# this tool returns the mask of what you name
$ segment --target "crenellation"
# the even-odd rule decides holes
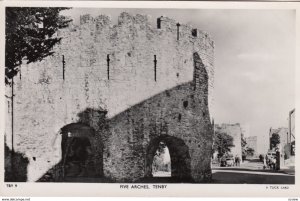
[[[92,22],[93,20],[94,22],[94,18],[89,14],[84,14],[86,15],[81,15],[80,18],[80,25],[81,25]]]

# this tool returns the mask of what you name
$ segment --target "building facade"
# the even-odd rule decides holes
[[[247,144],[246,146],[253,149],[254,151],[253,156],[256,157],[258,156],[257,149],[257,136],[249,136],[251,137],[246,137],[245,139]]]

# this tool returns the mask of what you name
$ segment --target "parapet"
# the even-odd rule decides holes
[[[154,31],[165,32],[169,32],[173,33],[175,38],[176,37],[179,41],[181,37],[189,38],[192,40],[200,40],[202,43],[204,39],[208,44],[214,47],[214,43],[209,34],[203,31],[196,27],[190,26],[192,25],[183,24],[180,22],[170,18],[163,16],[156,19],[156,25],[152,27],[150,21],[149,16],[140,14],[132,15],[126,12],[122,12],[119,16],[117,26],[127,26],[135,24],[145,25],[150,27]],[[100,15],[95,18],[88,14],[80,16],[80,25],[88,24],[92,26],[96,25],[96,31],[107,26],[108,27],[112,26],[111,24],[111,20],[108,16],[104,15]]]

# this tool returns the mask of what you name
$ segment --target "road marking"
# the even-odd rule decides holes
[[[212,170],[212,173],[221,172],[239,173],[254,174],[263,175],[267,175],[282,176],[288,176],[293,177],[296,175],[291,175],[282,173],[264,172],[257,172],[245,171],[229,170],[224,169],[222,170]]]

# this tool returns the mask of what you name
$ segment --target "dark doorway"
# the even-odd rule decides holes
[[[88,138],[82,137],[83,138],[76,137],[72,137],[74,138],[71,138],[68,144],[68,147],[65,154],[64,165],[65,176],[89,176],[91,172],[88,170],[92,168],[88,166],[94,164],[88,164],[90,158],[93,158],[92,147],[91,149],[91,144]]]
[[[96,170],[95,157],[96,159],[95,146],[91,142],[95,141],[95,130],[87,125],[80,123],[73,123],[75,124],[70,124],[62,128],[62,168],[63,178],[74,177],[91,177],[96,176]]]

